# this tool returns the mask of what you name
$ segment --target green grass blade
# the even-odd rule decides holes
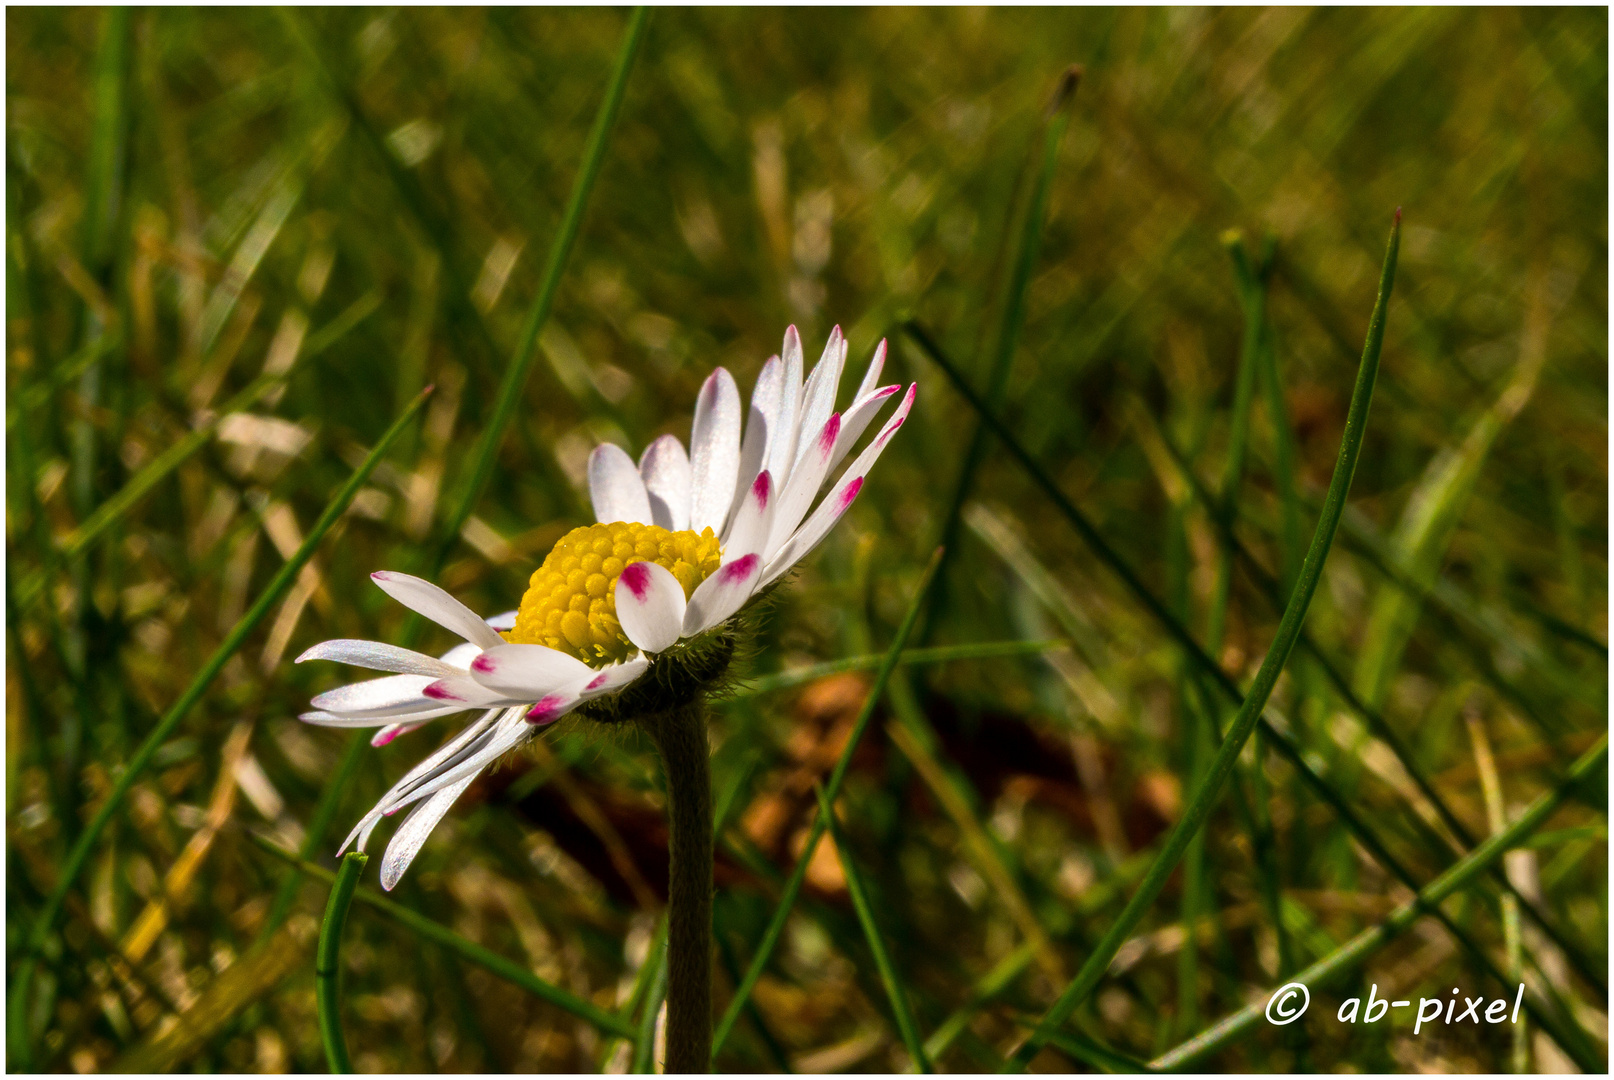
[[[1207,654],[1177,617],[1160,601],[1078,507],[1067,496],[1021,444],[1007,425],[990,410],[922,326],[910,320],[903,328],[982,417],[1010,453],[1078,533],[1193,662],[1231,702],[1242,703],[1244,696],[1226,672]],[[1379,864],[1414,891],[1421,887],[1379,836],[1353,808],[1351,800],[1321,777],[1292,738],[1262,718],[1262,731],[1310,789],[1328,805]],[[1443,916],[1446,927],[1482,968],[1495,967],[1469,934]],[[1602,986],[1601,979],[1592,979],[1592,985]]]
[[[340,1019],[340,959],[341,939],[356,884],[369,857],[362,852],[350,852],[343,859],[331,889],[318,940],[315,969],[317,1023],[330,1071],[337,1074],[351,1074],[353,1070]]]
[[[638,1030],[630,1021],[601,1009],[539,978],[526,968],[393,901],[365,886],[354,890],[354,899],[382,913],[417,935],[445,947],[464,959],[564,1010],[587,1021],[602,1031],[628,1038],[635,1038]],[[265,838],[249,833],[249,838],[266,853],[297,868],[310,877],[328,883],[334,883],[336,874],[280,848]]]
[[[130,513],[152,490],[186,461],[207,445],[225,418],[250,408],[287,380],[299,364],[323,351],[379,307],[379,296],[370,294],[355,303],[320,331],[310,337],[287,371],[263,374],[224,404],[204,423],[179,440],[147,464],[116,493],[102,503],[77,527],[60,542],[61,557],[70,560],[79,556]],[[46,577],[37,573],[22,584],[18,607],[26,609],[39,595],[46,583]]]
[[[947,663],[957,661],[1032,656],[1070,647],[1071,643],[1063,638],[1038,641],[1009,641],[977,643],[910,649],[900,655],[897,663],[903,667]],[[807,666],[751,679],[725,700],[745,698],[805,684],[827,676],[846,672],[875,669],[884,661],[884,654],[867,654]]]
[[[624,97],[628,78],[643,39],[650,9],[643,7],[634,9],[606,93],[594,121],[560,226],[552,243],[538,293],[528,313],[514,353],[506,369],[453,510],[445,520],[434,570],[441,567],[491,475],[501,440],[519,402],[529,371],[536,357],[536,346],[580,230],[591,193],[603,162],[610,134]]]
[[[60,912],[67,894],[87,860],[90,850],[158,749],[205,693],[221,670],[283,595],[395,440],[419,412],[432,391],[429,387],[398,417],[326,507],[295,554],[284,563],[248,611],[238,621],[174,705],[166,713],[131,758],[65,860],[55,887],[32,925],[25,946],[30,955],[37,954]]]
[[[1608,745],[1606,734],[1572,765],[1564,781],[1532,803],[1507,829],[1492,836],[1418,892],[1416,898],[1396,910],[1388,919],[1364,932],[1328,956],[1298,973],[1294,979],[1312,988],[1326,984],[1338,976],[1352,970],[1407,928],[1419,917],[1468,884],[1510,850],[1517,847],[1550,816],[1578,784],[1583,783],[1606,765]],[[1163,1071],[1186,1067],[1227,1046],[1249,1032],[1264,1019],[1264,999],[1228,1017],[1150,1063],[1150,1070]],[[1576,1061],[1590,1071],[1603,1071],[1602,1063]]]
[[[1005,1068],[1020,1072],[1099,982],[1115,954],[1153,903],[1195,832],[1204,824],[1255,725],[1294,645],[1327,556],[1358,461],[1382,347],[1388,302],[1393,284],[1400,237],[1400,215],[1398,211],[1392,231],[1337,460],[1326,501],[1294,591],[1260,669],[1203,780],[1131,899],[1067,988]]]
[[[659,1015],[666,996],[668,977],[668,958],[666,946],[665,918],[657,938],[657,947],[646,961],[646,968],[649,974],[642,1010],[638,1021],[630,1069],[632,1074],[649,1074],[654,1072],[654,1038]]]
[[[921,1073],[934,1072],[923,1047],[910,1007],[908,991],[901,981],[888,953],[860,874],[835,817],[832,805],[828,802],[821,787],[815,787],[821,817],[825,821],[842,866],[853,905],[889,1000],[901,1036],[916,1070]]]
[[[1033,963],[1035,950],[1033,943],[1025,942],[1006,955],[978,982],[966,1003],[943,1021],[924,1042],[924,1052],[932,1062],[944,1055],[980,1008],[1008,988]]]
[[[1546,336],[1526,333],[1526,346],[1512,379],[1493,404],[1482,413],[1458,448],[1442,450],[1431,460],[1409,498],[1391,538],[1392,551],[1411,579],[1427,588],[1437,574],[1493,446],[1532,396],[1546,358]],[[1359,652],[1354,679],[1358,693],[1372,706],[1381,707],[1388,696],[1391,682],[1417,622],[1419,605],[1415,597],[1387,582],[1377,590]]]
[[[1328,679],[1347,707],[1389,748],[1412,781],[1461,845],[1471,849],[1478,841],[1433,784],[1396,729],[1381,712],[1364,702],[1345,675],[1309,634],[1302,632],[1299,645]],[[1534,900],[1526,896],[1501,872],[1493,869],[1491,877],[1564,952],[1574,969],[1607,1000],[1606,980],[1589,961],[1586,949],[1572,941]],[[1219,542],[1235,551],[1263,594],[1276,609],[1280,603],[1279,584],[1229,528],[1219,527]],[[1215,503],[1177,448],[1162,434],[1161,442],[1191,491],[1209,508]],[[1439,834],[1428,833],[1434,854],[1446,860],[1459,854]],[[1370,850],[1385,851],[1383,844],[1369,835],[1358,833]],[[1274,743],[1293,762],[1295,758],[1281,738]],[[1348,527],[1353,512],[1348,506],[1340,527],[1342,532]],[[1301,766],[1301,777],[1311,783],[1309,766]],[[1270,738],[1275,733],[1263,721],[1263,734]],[[1328,793],[1320,792],[1331,803],[1344,806]]]
[[[820,814],[815,816],[805,847],[794,868],[757,950],[713,1034],[712,1044],[714,1060],[733,1028],[783,931],[786,922],[802,887],[806,871],[827,824]],[[938,547],[922,573],[912,599],[837,762],[825,787],[825,796],[833,802],[838,795],[854,753],[892,676],[934,579],[944,553]]]
[[[1073,66],[1065,71],[1045,112],[1041,166],[1025,213],[1005,297],[1002,320],[988,378],[987,399],[995,409],[1001,407],[1026,314],[1028,287],[1041,247],[1048,200],[1063,137],[1070,119],[1065,107],[1080,84],[1081,68]],[[954,548],[963,510],[986,450],[986,429],[978,422],[967,446],[938,540],[944,551]]]

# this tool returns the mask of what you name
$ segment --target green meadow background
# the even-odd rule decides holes
[[[1034,1070],[1126,1069],[1155,1058],[1342,946],[1554,785],[1607,728],[1607,10],[662,10],[654,13],[496,466],[457,536],[442,536],[518,344],[629,21],[623,10],[7,10],[6,784],[9,1065],[42,1070],[321,1070],[312,940],[341,835],[455,720],[374,749],[294,717],[345,672],[289,660],[317,640],[419,633],[365,575],[447,555],[438,581],[482,613],[511,609],[553,541],[589,516],[583,467],[594,444],[687,435],[695,393],[714,364],[749,386],[792,322],[813,359],[836,323],[851,339],[850,384],[884,336],[888,378],[920,383],[917,407],[849,516],[782,593],[744,685],[715,711],[717,1010],[752,957],[871,678],[810,666],[884,651],[937,542],[949,548],[916,644],[960,649],[901,669],[859,748],[840,803],[843,840],[813,857],[804,896],[717,1063],[723,1070],[900,1071],[912,1065],[847,889],[852,864],[936,1069],[989,1072],[1018,1044],[1118,915],[1231,715],[1169,635],[992,436],[967,471],[978,415],[904,326],[916,323],[999,411],[1023,447],[1236,681],[1254,676],[1333,466],[1393,211],[1404,209],[1403,246],[1362,463],[1306,629],[1267,714],[1382,847],[1376,854],[1259,734],[1182,868]],[[639,1029],[656,1002],[650,955],[667,876],[659,767],[633,733],[574,730],[500,764],[459,800],[384,909],[368,872],[341,953],[346,1036],[359,1071],[623,1071],[655,1058],[533,990],[539,979]],[[1489,1071],[1607,1068],[1607,779],[1579,786],[1494,876],[1480,876],[1429,916],[1313,994],[1302,1023],[1253,1026],[1197,1063],[1212,1070]],[[393,420],[428,383],[436,388],[300,572],[118,802],[19,991],[28,932],[112,784]],[[1511,996],[1521,979],[1557,1018],[1551,1025],[1339,1024],[1347,997]],[[1085,68],[1073,98],[1054,100],[1071,63]],[[275,850],[306,853],[316,868],[297,875]]]

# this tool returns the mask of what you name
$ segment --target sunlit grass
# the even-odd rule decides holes
[[[714,710],[718,1068],[908,1069],[917,1046],[940,1072],[999,1069],[1093,956],[1167,842],[1273,641],[1340,447],[1391,212],[1407,215],[1377,386],[1349,499],[1308,616],[1262,720],[1198,837],[1030,1068],[1126,1068],[1151,1059],[1209,1069],[1498,1070],[1606,1063],[1606,848],[1607,304],[1606,13],[1593,10],[656,11],[604,139],[597,127],[630,22],[621,10],[8,11],[7,729],[9,1065],[50,1070],[323,1070],[313,958],[340,833],[422,752],[300,725],[294,717],[333,677],[286,661],[331,636],[443,644],[368,584],[372,569],[427,570],[478,611],[513,608],[536,561],[588,512],[581,468],[593,444],[685,432],[699,380],[722,363],[745,391],[791,321],[813,350],[838,321],[860,355],[889,338],[891,378],[921,383],[916,411],[847,521],[780,594],[748,684]],[[643,738],[572,730],[483,778],[461,799],[390,898],[361,881],[343,938],[341,1019],[358,1071],[615,1071],[653,1068],[667,850],[658,767]],[[1331,1021],[1346,996],[1503,994],[1518,969],[1537,1013],[1517,1028],[1352,1028]],[[1301,971],[1319,978],[1307,1022],[1275,1029],[1246,1007]],[[437,388],[364,476],[368,456],[428,383]],[[945,536],[949,551],[922,610],[925,562]],[[837,833],[823,838],[817,783],[834,799]],[[1417,888],[1442,899],[1438,918],[1408,906]]]

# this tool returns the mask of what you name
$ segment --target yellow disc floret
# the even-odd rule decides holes
[[[520,606],[515,627],[506,637],[514,644],[541,644],[568,653],[595,667],[623,659],[634,650],[616,618],[615,585],[625,566],[648,560],[668,569],[682,586],[687,599],[704,579],[720,567],[720,545],[712,530],[675,532],[653,525],[618,522],[580,527],[564,535],[533,574]]]

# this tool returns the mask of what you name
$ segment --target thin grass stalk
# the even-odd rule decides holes
[[[322,352],[376,309],[377,301],[372,294],[355,303],[316,334],[310,336],[288,370],[261,375],[223,405],[201,424],[145,465],[114,494],[101,503],[57,545],[52,543],[46,550],[60,550],[60,558],[74,560],[119,523],[166,478],[209,443],[225,418],[250,408],[290,378],[299,365]],[[19,606],[25,610],[39,597],[51,577],[44,570],[36,572],[21,584]]]
[[[382,913],[411,932],[446,948],[460,957],[561,1009],[588,1022],[601,1031],[633,1039],[638,1031],[632,1022],[597,1007],[538,977],[525,967],[463,937],[446,927],[364,886],[355,888],[354,899]],[[335,881],[336,873],[305,860],[253,832],[247,836],[266,853],[300,870],[309,877],[329,884]]]
[[[330,1071],[339,1074],[349,1074],[353,1072],[340,1017],[340,954],[342,934],[358,880],[369,857],[363,852],[350,852],[343,859],[331,889],[318,940],[315,969],[316,1007],[318,1028]]]
[[[1475,707],[1477,703],[1471,702],[1464,712],[1486,808],[1487,821],[1492,835],[1504,832],[1507,826],[1503,793],[1483,718]],[[1510,980],[1522,980],[1523,952],[1519,907],[1517,897],[1504,893],[1500,898],[1500,910],[1504,941],[1505,973]],[[1528,1035],[1527,1028],[1516,1023],[1511,1025],[1511,1068],[1514,1073],[1530,1072]]]
[[[151,731],[119,775],[97,811],[64,860],[56,885],[34,920],[24,943],[24,960],[12,985],[13,999],[26,999],[34,964],[59,915],[67,894],[87,861],[91,850],[157,751],[206,692],[223,667],[277,603],[393,443],[423,406],[433,390],[428,386],[393,423],[323,511],[299,549],[282,566],[258,598],[227,635],[178,700]]]
[[[899,656],[898,665],[904,667],[947,663],[958,661],[1033,656],[1071,647],[1073,643],[1065,638],[1035,641],[1002,641],[926,647],[906,650]],[[724,700],[733,700],[756,696],[809,683],[830,675],[878,668],[884,659],[884,654],[866,654],[802,667],[750,679]]]
[[[936,1061],[944,1055],[981,1007],[1006,990],[1033,963],[1035,948],[1031,942],[1025,942],[1006,955],[984,976],[978,981],[966,1003],[945,1019],[924,1042],[924,1052],[931,1061]]]
[[[1540,827],[1577,786],[1588,781],[1607,763],[1608,739],[1606,733],[1570,767],[1564,780],[1532,803],[1506,830],[1496,833],[1418,892],[1415,898],[1397,909],[1389,918],[1295,975],[1294,980],[1312,988],[1325,985],[1356,967],[1412,925],[1420,915],[1435,911],[1440,903],[1464,887],[1508,851],[1518,846]],[[1264,1019],[1265,999],[1235,1013],[1148,1064],[1153,1072],[1184,1068],[1227,1046],[1256,1027]]]
[[[1223,694],[1233,702],[1242,703],[1244,696],[1226,672],[1208,656],[1192,635],[1140,579],[1137,574],[1017,440],[1006,424],[987,408],[981,398],[920,324],[911,320],[902,327],[982,417],[1021,466],[1089,546]],[[1420,886],[1402,864],[1392,856],[1380,836],[1353,810],[1351,802],[1315,771],[1295,742],[1263,717],[1260,721],[1262,731],[1308,787],[1329,806],[1376,860],[1415,892]],[[1477,963],[1491,971],[1495,967],[1467,934],[1447,919],[1447,929],[1473,956]],[[1602,980],[1588,975],[1594,986],[1602,987]],[[1577,971],[1585,967],[1583,959],[1578,961]]]
[[[820,814],[815,814],[807,842],[783,890],[773,915],[749,965],[713,1034],[712,1051],[714,1058],[721,1050],[775,948],[802,887],[806,871],[827,824]],[[854,754],[897,665],[898,660],[914,627],[943,555],[943,550],[937,547],[921,575],[912,599],[837,762],[824,789],[825,795],[831,802],[837,797]]]
[[[666,944],[666,918],[658,918],[653,935],[643,962],[637,974],[628,1000],[619,1007],[618,1014],[622,1019],[632,1022],[644,1005],[653,988],[658,972],[662,970]],[[630,1061],[638,1046],[630,1040],[612,1038],[607,1040],[599,1057],[601,1072],[605,1072],[609,1063],[625,1041],[630,1047]]]
[[[1257,721],[1293,647],[1317,586],[1357,464],[1381,353],[1388,304],[1393,284],[1400,238],[1400,212],[1396,213],[1379,286],[1328,496],[1297,583],[1268,652],[1205,777],[1136,892],[1071,983],[1006,1066],[1006,1071],[1021,1071],[1097,985],[1118,950],[1158,896],[1194,833],[1204,824]]]
[[[637,1025],[629,1071],[634,1074],[649,1074],[655,1072],[654,1052],[655,1034],[663,1002],[666,997],[668,982],[668,956],[664,947],[657,952],[642,1010]],[[664,935],[660,941],[665,946]]]
[[[926,1055],[910,1008],[908,991],[902,982],[887,950],[860,873],[834,815],[833,806],[826,799],[822,788],[815,785],[820,814],[825,822],[843,869],[853,906],[887,995],[900,1035],[907,1049],[916,1072],[929,1074],[934,1071]]]
[[[1083,69],[1073,65],[1063,73],[1044,114],[1041,163],[1022,223],[1016,252],[1006,290],[1002,320],[988,376],[987,398],[994,410],[1001,407],[1026,314],[1026,299],[1032,273],[1040,251],[1048,201],[1063,136],[1070,119],[1065,107],[1076,91]],[[963,510],[986,450],[987,430],[978,420],[966,449],[941,530],[939,543],[944,551],[954,549]],[[928,621],[924,638],[935,624],[935,620]]]
[[[626,89],[628,78],[643,40],[650,9],[641,6],[633,10],[605,96],[596,115],[560,225],[552,243],[538,293],[528,313],[513,356],[504,373],[494,403],[475,450],[458,499],[445,521],[430,576],[442,567],[490,477],[501,441],[517,406],[535,357],[539,335],[548,317],[564,271],[578,235]]]
[[[1302,632],[1299,645],[1331,684],[1341,699],[1386,745],[1456,839],[1466,848],[1471,850],[1478,841],[1436,789],[1405,743],[1383,714],[1363,701],[1347,678],[1309,634]],[[1607,986],[1601,974],[1590,964],[1584,948],[1574,943],[1534,901],[1523,895],[1502,872],[1493,868],[1489,875],[1563,951],[1576,971],[1607,1001]],[[1219,528],[1219,541],[1239,554],[1248,573],[1275,608],[1279,601],[1278,583],[1233,532]],[[1161,442],[1196,496],[1209,507],[1214,502],[1177,448],[1166,438]],[[1443,859],[1454,859],[1462,854],[1437,833],[1424,830],[1433,850]],[[1274,745],[1292,759],[1281,740]],[[1262,733],[1270,738],[1273,731],[1264,723]],[[1349,507],[1342,523],[1350,518]]]

